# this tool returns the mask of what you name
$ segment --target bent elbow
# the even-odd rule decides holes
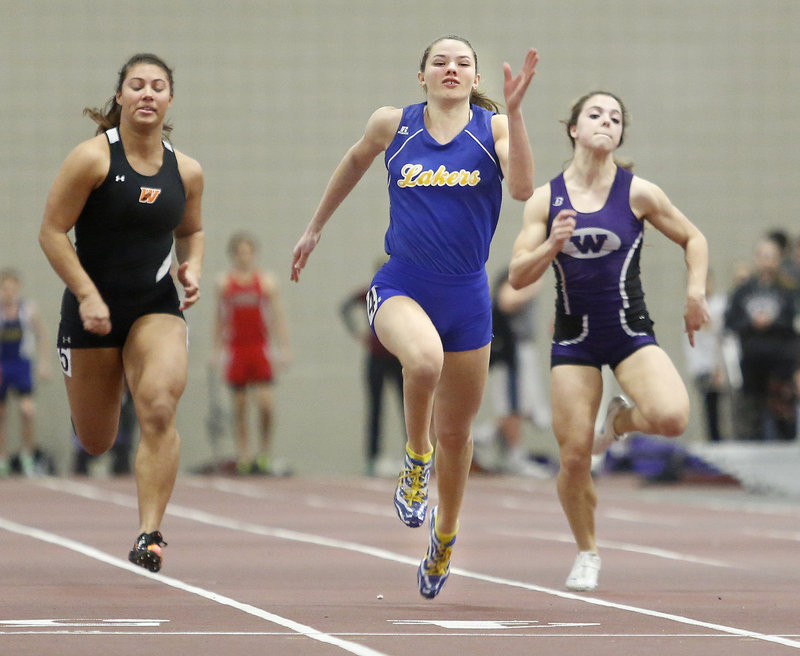
[[[47,247],[49,242],[47,234],[43,226],[38,233],[38,242],[41,249],[47,254]]]
[[[525,202],[530,199],[534,192],[534,188],[532,184],[525,184],[523,185],[519,185],[510,189],[510,193],[513,198],[518,201]]]
[[[508,281],[511,286],[516,290],[522,289],[525,285],[520,276],[513,266],[509,268]]]

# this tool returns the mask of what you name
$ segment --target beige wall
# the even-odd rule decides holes
[[[368,0],[232,0],[201,3],[184,0],[96,1],[0,0],[0,117],[3,131],[0,137],[0,265],[21,268],[27,293],[39,301],[53,340],[62,285],[48,267],[35,240],[47,190],[64,157],[75,144],[93,134],[93,125],[80,114],[85,105],[99,105],[112,94],[119,66],[134,51],[155,51],[175,67],[176,85],[172,113],[175,145],[200,161],[207,175],[204,207],[207,242],[205,299],[190,312],[191,360],[188,388],[179,412],[185,469],[206,461],[211,452],[205,429],[213,276],[226,266],[224,245],[232,230],[252,229],[262,241],[261,261],[280,275],[295,347],[295,362],[278,385],[277,451],[307,473],[352,473],[360,471],[363,435],[360,348],[349,340],[337,315],[341,299],[368,279],[388,221],[382,164],[378,161],[332,220],[299,285],[288,285],[290,250],[307,222],[336,163],[377,106],[409,104],[420,99],[415,72],[422,49],[437,36],[453,32],[469,37],[478,52],[483,88],[502,99],[502,62],[508,59],[517,70],[528,46],[537,46],[542,60],[524,108],[536,158],[538,185],[557,173],[570,154],[560,123],[573,99],[595,87],[612,89],[625,100],[634,118],[621,155],[635,161],[636,173],[657,183],[710,238],[712,264],[722,285],[760,231],[779,225],[799,231],[797,108],[800,104],[800,4],[795,0],[617,0],[555,3],[550,0],[464,0],[458,3]],[[644,253],[645,289],[661,343],[683,368],[681,312],[685,279],[681,250],[651,230]],[[40,440],[64,461],[70,451],[68,413],[62,383],[58,379],[40,388]],[[507,197],[489,264],[491,273],[506,263],[520,222],[521,205]],[[399,449],[397,421],[390,415],[388,440]],[[541,321],[546,324],[553,297],[548,289]],[[699,432],[696,413],[689,440]]]

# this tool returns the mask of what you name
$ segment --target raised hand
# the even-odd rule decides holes
[[[536,66],[538,62],[538,53],[535,48],[531,48],[527,53],[521,71],[517,76],[513,76],[510,64],[506,62],[503,66],[504,72],[504,93],[506,108],[509,113],[518,110],[529,85],[536,71]]]

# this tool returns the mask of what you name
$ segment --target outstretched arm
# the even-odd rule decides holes
[[[384,107],[375,111],[369,119],[363,136],[346,153],[336,168],[324,192],[321,200],[309,224],[293,250],[291,280],[298,282],[300,272],[305,266],[310,255],[319,241],[323,228],[335,211],[360,180],[379,153],[385,150],[391,142],[397,129],[403,110],[390,107]]]
[[[504,62],[504,94],[507,113],[505,117],[495,116],[492,125],[495,141],[495,147],[511,196],[517,200],[526,201],[533,194],[535,169],[533,156],[521,109],[521,104],[534,74],[538,60],[538,52],[532,47],[527,54],[521,70],[517,76],[513,76],[511,66]]]

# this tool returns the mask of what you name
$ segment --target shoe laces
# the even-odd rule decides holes
[[[416,502],[423,503],[427,498],[427,491],[426,487],[427,481],[426,465],[422,464],[406,468],[401,471],[399,478],[399,484],[401,488],[402,495],[409,504]]]
[[[160,531],[154,531],[150,533],[142,533],[138,538],[136,542],[136,547],[139,549],[146,549],[149,545],[167,546]]]
[[[432,551],[426,559],[425,567],[425,571],[427,575],[441,576],[447,574],[452,552],[452,543],[446,545],[435,538],[432,545],[434,547]]]

